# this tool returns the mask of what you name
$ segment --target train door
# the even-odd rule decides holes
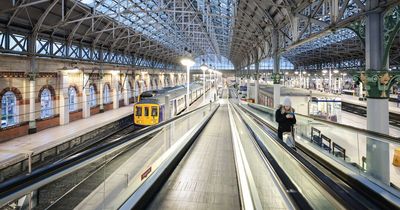
[[[165,106],[152,106],[151,109],[151,115],[153,122],[153,124],[155,124],[163,121],[164,107]]]
[[[142,111],[142,107],[140,106],[135,106],[134,114],[135,116],[135,123],[138,124],[140,120],[141,122],[142,120],[142,115],[143,115]]]
[[[147,106],[143,106],[143,112],[144,124],[146,125],[150,125],[151,121],[149,117],[150,107],[146,105]]]
[[[159,106],[150,105],[146,107],[145,106],[145,116],[149,116],[149,119],[152,121],[148,122],[152,125],[157,124],[159,121],[159,112],[160,114]],[[146,113],[146,109],[147,107],[148,113]]]

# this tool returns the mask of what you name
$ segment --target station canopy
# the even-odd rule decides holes
[[[28,54],[30,50],[28,46],[30,41],[36,42],[36,53],[43,55],[77,59],[112,61],[113,63],[132,64],[139,65],[144,62],[151,64],[157,62],[178,65],[180,58],[189,52],[196,58],[205,55],[216,55],[229,60],[229,68],[235,67],[240,68],[271,57],[272,53],[272,35],[278,33],[280,54],[296,67],[322,68],[321,66],[337,65],[345,67],[363,66],[365,49],[359,36],[354,32],[357,24],[363,26],[366,13],[366,0],[348,0],[344,1],[308,0],[11,0],[2,2],[0,13],[0,52]],[[400,39],[396,37],[391,56],[391,65],[398,65]],[[379,2],[379,7],[385,11],[389,8],[398,8],[399,0],[388,0]],[[399,16],[398,10],[391,10],[390,14],[395,18]],[[332,2],[339,4],[334,7]]]

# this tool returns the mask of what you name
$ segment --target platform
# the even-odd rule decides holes
[[[308,109],[307,105],[309,98],[310,91],[312,96],[327,97],[339,97],[344,102],[362,106],[366,106],[366,101],[360,101],[357,97],[349,95],[343,94],[339,95],[322,92],[314,90],[300,89],[302,88],[291,88],[281,87],[281,100],[283,100],[285,96],[289,96],[292,100],[292,105],[298,113],[305,115],[309,114],[307,110]],[[363,129],[366,129],[367,120],[366,117],[361,116],[348,112],[342,110],[341,115],[342,115],[341,120],[337,122],[339,123]],[[389,134],[393,136],[400,137],[400,128],[389,124]],[[397,103],[389,101],[389,110],[391,113],[400,114],[400,108],[397,108]],[[272,93],[272,86],[264,85],[260,87],[260,90],[270,94]]]
[[[342,101],[345,102],[366,107],[367,102],[365,101],[360,101],[358,97],[350,95],[344,94],[335,94],[323,92],[316,90],[311,89],[295,88],[289,88],[282,86],[281,89],[281,96],[307,96],[311,94],[312,96],[329,97],[337,97],[341,98]],[[400,107],[397,107],[397,103],[395,102],[389,101],[389,111],[393,113],[400,114]],[[271,85],[261,85],[259,90],[272,94],[273,88]]]
[[[358,97],[356,96],[354,96],[343,94],[338,95],[329,93],[312,90],[311,89],[313,95],[314,94],[319,96],[319,95],[336,97],[340,97],[343,102],[345,102],[349,103],[366,107],[367,106],[367,102],[365,101],[360,101]],[[388,103],[389,108],[389,112],[400,114],[400,107],[397,107],[397,103],[395,102],[389,101]],[[305,91],[309,91],[311,90],[302,89]],[[297,87],[296,89],[298,89]]]
[[[132,114],[132,106],[127,106],[112,110],[94,115],[89,118],[77,120],[68,124],[47,129],[33,134],[20,137],[0,143],[0,164],[1,166],[13,164],[25,158],[25,153],[31,152],[36,154],[63,143],[101,127],[111,122],[116,121],[131,114]]]
[[[339,123],[346,125],[355,127],[363,129],[367,129],[367,119],[364,117],[351,113],[343,111],[341,113],[341,122]],[[400,128],[395,126],[389,125],[389,135],[396,137],[400,137]]]

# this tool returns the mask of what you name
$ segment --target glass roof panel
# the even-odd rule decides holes
[[[326,36],[319,38],[315,40],[302,45],[291,50],[287,52],[285,52],[285,54],[293,56],[297,54],[303,53],[309,51],[319,48],[321,48],[332,44],[337,43],[344,41],[348,39],[352,39],[357,36],[356,35],[352,30],[348,29],[339,29],[339,30]]]

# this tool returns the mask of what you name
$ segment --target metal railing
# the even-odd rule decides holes
[[[205,105],[170,119],[159,124],[142,129],[134,133],[129,134],[106,144],[101,145],[94,147],[70,157],[50,165],[33,171],[29,175],[17,177],[6,181],[0,184],[0,206],[6,205],[7,203],[31,194],[31,192],[62,177],[72,173],[83,167],[87,166],[97,160],[107,155],[109,155],[135,144],[139,144],[139,141],[143,138],[159,131],[170,124],[176,122],[176,121],[201,110],[208,110],[209,104]]]

